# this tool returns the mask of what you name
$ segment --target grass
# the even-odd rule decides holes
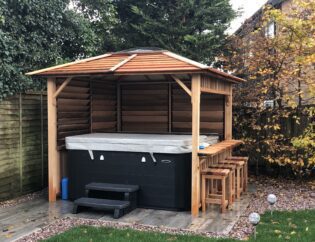
[[[207,238],[198,236],[176,235],[148,232],[142,232],[129,229],[115,229],[103,227],[81,226],[70,229],[70,230],[46,240],[46,242],[66,242],[70,241],[83,242],[99,242],[103,241],[118,242],[163,242],[167,241],[188,242],[235,242],[238,240],[228,239],[223,239]],[[305,242],[315,242],[315,210],[304,210],[306,211],[292,212],[274,212],[272,217],[269,212],[262,216],[261,221],[257,228],[257,241],[266,242],[288,241]],[[247,241],[254,241],[254,237],[250,237]]]

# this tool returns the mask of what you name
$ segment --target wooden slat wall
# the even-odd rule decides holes
[[[224,133],[224,96],[220,95],[202,93],[201,98],[201,108],[200,127],[201,133],[217,133],[222,136]],[[172,132],[191,132],[192,109],[190,96],[180,87],[176,84],[172,84]]]
[[[121,85],[121,99],[122,109],[121,113],[122,125],[122,131],[128,132],[161,133],[168,132],[168,84],[146,84],[144,85]]]
[[[57,100],[58,110],[58,145],[59,149],[64,148],[64,140],[66,136],[82,134],[93,132],[118,132],[117,119],[120,117],[121,132],[160,133],[191,133],[191,122],[192,118],[191,113],[192,108],[190,97],[177,83],[171,84],[170,89],[168,83],[150,84],[131,84],[121,83],[120,88],[120,100],[117,99],[117,85],[118,81],[78,79],[74,79],[68,85],[60,94]],[[202,133],[217,133],[223,136],[224,132],[224,96],[212,94],[203,93],[201,97],[201,123],[200,127]],[[121,110],[117,116],[117,102],[121,102]],[[60,86],[61,80],[56,82]],[[189,82],[185,84],[190,88]],[[171,98],[168,97],[171,92]]]
[[[202,75],[201,78],[201,91],[206,92],[221,94],[225,95],[229,95],[232,89],[232,83],[226,82],[221,80],[215,79],[205,75]]]
[[[117,130],[116,113],[116,104],[117,100],[116,93],[116,81],[103,81],[91,81],[91,121],[92,125],[91,128],[91,132],[114,132]]]
[[[79,79],[73,79],[64,89],[59,95],[57,99],[57,121],[58,133],[57,137],[58,141],[58,148],[60,149],[64,148],[65,142],[64,144],[65,137],[73,135],[85,134],[90,132],[90,84],[89,80]],[[63,81],[61,80],[57,80],[57,89]]]
[[[42,94],[24,94],[12,97],[0,102],[0,200],[2,200],[18,196],[23,194],[41,189],[47,185],[47,125],[46,96]]]

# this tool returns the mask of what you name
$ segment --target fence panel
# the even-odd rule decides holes
[[[0,201],[11,198],[41,189],[47,185],[47,120],[46,95],[39,93],[35,94],[22,94],[9,98],[4,101],[0,102]]]

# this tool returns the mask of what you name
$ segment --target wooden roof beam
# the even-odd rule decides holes
[[[113,72],[128,62],[137,56],[137,54],[134,54],[130,56],[121,62],[111,68],[110,69],[111,72]]]
[[[58,96],[62,91],[70,82],[73,78],[72,76],[70,77],[68,77],[59,87],[55,92],[53,96],[55,98],[59,97]]]
[[[179,86],[181,86],[188,95],[192,96],[192,92],[191,91],[180,79],[173,75],[170,76],[177,82]]]
[[[209,67],[200,63],[187,58],[176,54],[168,51],[164,52],[163,53],[163,54],[176,59],[182,61],[191,65],[197,67],[201,69],[208,69]]]

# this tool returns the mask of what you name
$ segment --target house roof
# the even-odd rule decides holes
[[[60,65],[55,66],[27,73],[25,75],[34,76],[58,76],[81,75],[106,74],[124,75],[139,74],[157,74],[180,73],[197,73],[204,72],[221,76],[223,78],[236,82],[243,82],[244,80],[229,74],[210,67],[176,54],[169,51],[156,48],[139,48],[135,49],[131,49],[117,52],[109,53]]]
[[[288,0],[268,0],[265,4],[252,15],[244,21],[244,23],[233,33],[236,35],[237,35],[241,34],[246,25],[253,22],[257,21],[261,15],[263,10],[264,6],[270,5],[274,7],[276,7],[283,3],[284,2]]]

